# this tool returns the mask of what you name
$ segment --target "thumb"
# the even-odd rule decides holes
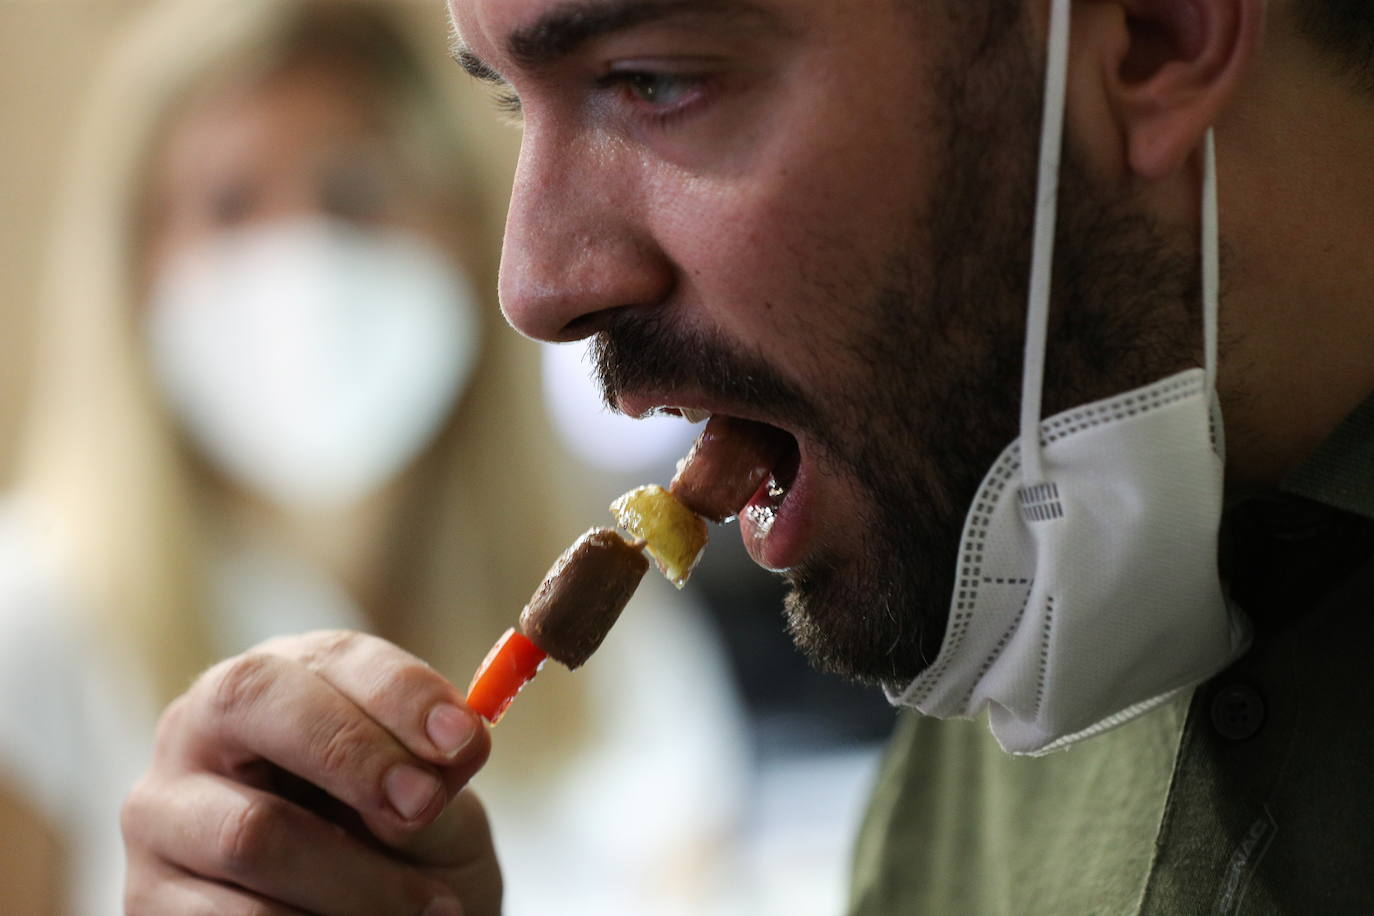
[[[463,789],[430,825],[414,834],[397,848],[401,854],[454,889],[463,904],[464,916],[500,916],[503,884],[488,820],[483,806],[472,789]]]

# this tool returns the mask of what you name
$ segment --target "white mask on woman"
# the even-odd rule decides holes
[[[229,476],[283,508],[306,511],[345,507],[375,491],[410,463],[434,436],[461,395],[480,352],[480,325],[472,288],[452,261],[424,238],[399,229],[367,229],[317,216],[229,233],[175,258],[154,284],[145,323],[154,373],[170,406],[195,444]]]

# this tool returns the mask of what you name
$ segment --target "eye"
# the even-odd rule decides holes
[[[697,89],[698,81],[692,78],[677,75],[635,72],[624,74],[621,83],[627,92],[639,100],[656,106],[671,107],[684,101]]]
[[[696,100],[702,88],[703,78],[695,75],[644,71],[626,70],[610,72],[600,79],[603,87],[617,89],[629,101],[661,111],[670,110],[682,107]]]

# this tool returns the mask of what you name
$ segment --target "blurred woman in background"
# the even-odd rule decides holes
[[[551,561],[585,525],[568,517],[566,488],[578,479],[542,423],[535,351],[501,325],[492,296],[500,204],[483,191],[504,188],[507,145],[456,129],[477,105],[441,67],[442,6],[348,0],[174,0],[140,21],[99,78],[64,186],[19,488],[0,510],[0,831],[0,910],[8,914],[121,911],[118,803],[147,761],[155,713],[209,663],[275,634],[319,628],[365,628],[412,650],[461,685],[519,609]],[[506,870],[507,912],[698,913],[712,900],[742,778],[734,704],[713,645],[681,600],[652,576],[596,660],[574,678],[552,668],[496,732],[492,759],[478,781]]]

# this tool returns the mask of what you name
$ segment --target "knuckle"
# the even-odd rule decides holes
[[[273,905],[258,899],[251,899],[236,893],[229,899],[224,899],[218,895],[212,898],[197,894],[193,900],[180,899],[174,912],[179,916],[279,916],[282,911]]]
[[[360,762],[367,759],[370,732],[366,725],[356,718],[323,722],[315,739],[318,763],[325,773],[332,775],[345,773]]]
[[[156,760],[173,751],[177,746],[184,732],[188,717],[187,709],[191,702],[191,691],[176,698],[164,709],[158,718],[154,734],[154,759]]]
[[[271,796],[262,796],[248,800],[226,814],[217,832],[215,852],[217,865],[232,877],[252,873],[263,864],[272,860],[276,850],[283,804]]]
[[[233,899],[228,901],[220,899],[202,899],[195,901],[191,910],[178,910],[178,916],[278,916],[282,911],[273,905],[258,899],[251,899],[236,895]]]
[[[186,716],[186,710],[191,701],[189,691],[177,697],[169,703],[158,718],[157,727],[158,732],[176,728],[181,719]]]
[[[308,647],[301,652],[301,662],[311,669],[317,670],[328,662],[344,657],[356,649],[362,638],[358,632],[343,630],[323,630],[309,633],[304,641]]]
[[[210,692],[210,703],[213,710],[221,715],[230,715],[257,704],[271,687],[275,660],[269,655],[258,653],[247,653],[218,664],[206,674]]]
[[[148,786],[148,777],[145,776],[133,785],[121,803],[120,812],[120,826],[126,845],[132,846],[139,845],[146,816],[151,809],[150,798],[153,793]]]
[[[416,699],[434,693],[438,677],[434,670],[417,660],[408,660],[393,667],[383,675],[372,680],[366,687],[366,699],[368,708],[395,707],[400,700],[412,704]]]
[[[144,916],[153,912],[153,893],[149,886],[140,876],[137,869],[131,865],[128,872],[123,899],[125,916]]]
[[[202,898],[188,901],[178,900],[177,916],[212,916],[212,914],[222,914],[222,916],[235,916],[243,911],[241,905],[236,901],[231,905],[223,901]]]

